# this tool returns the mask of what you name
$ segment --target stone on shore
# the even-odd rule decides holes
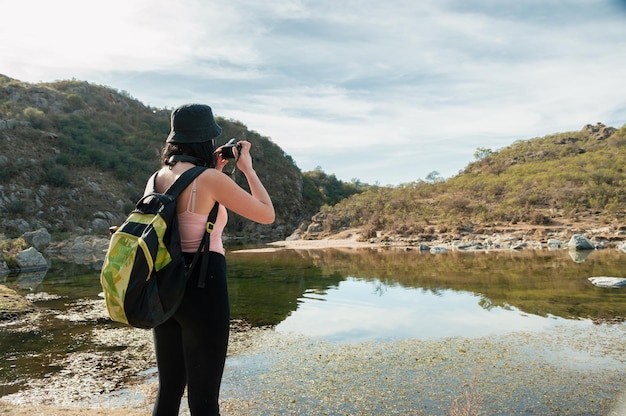
[[[39,250],[46,248],[50,244],[51,240],[51,236],[45,228],[41,228],[35,231],[30,231],[23,234],[22,237],[27,243]]]
[[[16,262],[18,267],[23,270],[34,269],[47,269],[49,265],[47,261],[43,255],[33,247],[29,247],[28,249],[22,251],[15,256]]]
[[[443,247],[433,247],[431,248],[430,249],[430,253],[433,254],[438,254],[447,253],[449,250],[447,248]]]
[[[619,288],[626,287],[626,278],[614,277],[598,276],[600,277],[591,277],[587,279],[594,285],[598,287],[609,288]]]
[[[561,248],[563,244],[560,240],[552,238],[550,238],[547,243],[547,246],[549,250],[556,250]]]
[[[0,285],[0,321],[8,320],[17,318],[22,315],[36,310],[35,305],[30,302],[13,290],[3,285]]]
[[[586,237],[581,234],[574,234],[568,243],[568,247],[573,250],[593,250],[597,247]]]

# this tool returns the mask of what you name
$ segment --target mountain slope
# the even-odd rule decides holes
[[[623,232],[622,225],[626,212],[626,125],[619,130],[599,124],[584,126],[581,131],[562,133],[517,142],[498,151],[478,149],[476,155],[477,159],[456,176],[444,181],[417,182],[384,188],[373,187],[363,193],[346,198],[334,206],[324,208],[317,218],[316,234],[303,236],[312,238],[336,232],[347,227],[361,227],[366,238],[382,234],[414,237],[417,241],[427,241],[434,238],[432,234],[450,232],[452,240],[468,233],[489,232],[498,228],[518,228],[533,232],[546,232],[550,229],[584,229],[587,225],[609,227],[615,232]]]
[[[2,217],[2,232],[11,237],[43,226],[54,234],[104,234],[110,225],[119,224],[140,196],[147,178],[159,165],[159,155],[169,128],[169,110],[147,107],[124,92],[75,80],[50,83],[29,84],[0,75],[0,210]],[[249,140],[253,144],[252,153],[258,175],[266,185],[275,205],[277,218],[274,225],[258,225],[232,214],[227,232],[229,236],[254,241],[283,238],[311,213],[304,210],[302,194],[302,174],[291,158],[269,139],[249,130],[239,121],[217,119],[225,130],[219,142],[225,142],[232,137]],[[245,184],[243,175],[237,171],[234,179]]]

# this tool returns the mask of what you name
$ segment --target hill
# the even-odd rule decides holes
[[[121,223],[143,191],[146,179],[159,165],[159,155],[169,128],[170,110],[148,107],[124,92],[78,80],[31,84],[0,75],[0,211],[2,219],[0,232],[11,238],[44,226],[56,239],[71,234],[107,234],[108,226]],[[224,131],[219,140],[221,145],[232,137],[251,141],[256,170],[272,197],[276,211],[276,222],[271,225],[258,225],[232,214],[226,232],[231,239],[245,241],[263,241],[281,239],[290,234],[302,220],[311,216],[327,200],[333,200],[332,194],[337,189],[320,187],[324,183],[334,185],[346,195],[356,192],[354,187],[322,172],[302,173],[290,156],[268,138],[248,129],[242,122],[217,118]],[[245,178],[237,171],[235,180],[245,185]]]
[[[348,197],[332,207],[326,207],[301,229],[303,238],[318,238],[356,227],[361,233],[361,240],[371,239],[381,241],[396,239],[419,241],[453,241],[471,234],[495,234],[504,231],[518,231],[546,239],[551,233],[560,232],[567,234],[582,233],[591,228],[603,228],[607,239],[623,239],[626,232],[623,222],[626,215],[626,126],[618,129],[599,124],[584,126],[580,131],[561,133],[516,142],[501,150],[477,149],[474,161],[457,175],[447,180],[438,179],[435,174],[429,181],[420,181],[393,187],[371,187],[362,193]]]

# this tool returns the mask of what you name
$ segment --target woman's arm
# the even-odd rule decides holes
[[[251,193],[247,192],[238,185],[231,179],[225,175],[215,175],[218,176],[210,180],[214,183],[207,183],[208,189],[214,189],[213,195],[216,200],[229,209],[238,214],[253,221],[263,224],[269,224],[273,222],[275,218],[274,208],[270,197],[262,183],[258,177],[252,165],[252,159],[249,152],[251,145],[248,141],[241,141],[241,151],[238,156],[237,165],[239,169],[246,177]],[[218,158],[218,165],[221,158],[220,155]]]

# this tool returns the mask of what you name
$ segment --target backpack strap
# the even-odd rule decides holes
[[[210,235],[213,230],[218,213],[219,203],[215,202],[214,206],[208,216],[205,232],[191,264],[187,272],[189,277],[200,257],[202,258],[201,263],[201,268],[198,283],[198,288],[205,288],[206,276],[208,268],[209,257]]]

